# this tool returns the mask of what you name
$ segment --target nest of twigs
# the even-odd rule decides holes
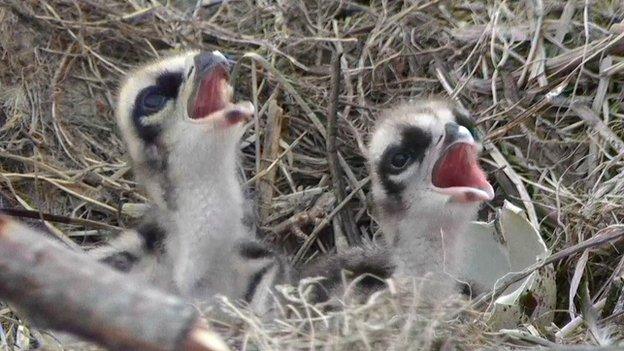
[[[618,1],[360,1],[171,1],[116,0],[108,2],[67,0],[30,1],[0,0],[0,207],[34,211],[33,225],[43,226],[69,245],[94,246],[137,222],[124,205],[147,201],[135,184],[113,116],[116,87],[121,76],[139,62],[187,48],[217,49],[238,60],[235,82],[237,93],[253,101],[259,113],[243,144],[244,167],[265,239],[300,260],[356,241],[360,236],[374,238],[378,228],[369,209],[367,172],[362,149],[379,110],[407,98],[441,94],[458,100],[473,113],[488,143],[483,158],[498,194],[490,209],[506,198],[524,209],[554,253],[585,241],[603,228],[616,228],[624,217],[624,49],[623,4]],[[605,345],[621,340],[620,278],[624,264],[616,244],[571,252],[556,261],[558,305],[553,326],[538,329],[528,325],[512,333],[486,333],[481,309],[459,319],[453,304],[442,310],[419,310],[417,287],[405,287],[376,296],[365,304],[346,305],[340,312],[288,316],[279,321],[266,322],[239,310],[240,323],[227,326],[231,344],[266,349],[329,348],[333,349],[436,348],[440,349],[568,344]],[[0,304],[0,348],[35,344],[36,330],[22,324],[18,316]],[[584,323],[556,335],[578,315]],[[328,159],[327,143],[335,143],[338,151]],[[338,122],[335,135],[327,124],[335,114]],[[337,98],[330,93],[340,77]],[[333,175],[338,175],[343,186],[335,187]],[[592,308],[605,299],[604,309]]]

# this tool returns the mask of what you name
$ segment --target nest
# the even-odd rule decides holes
[[[137,221],[128,204],[146,203],[146,197],[135,184],[113,116],[117,84],[125,72],[148,59],[191,48],[222,51],[238,60],[235,82],[238,95],[253,100],[259,117],[243,140],[244,172],[257,207],[265,239],[302,261],[315,254],[357,242],[360,237],[374,238],[378,230],[367,196],[369,186],[363,148],[379,110],[408,98],[435,95],[451,96],[472,112],[487,142],[483,159],[498,196],[481,214],[485,220],[504,198],[524,208],[553,252],[584,242],[601,230],[617,228],[624,215],[624,110],[623,103],[624,7],[619,1],[393,1],[176,1],[166,5],[158,1],[10,1],[0,6],[0,107],[0,207],[27,210],[49,221],[30,220],[69,245],[88,247],[101,243]],[[528,325],[513,333],[485,333],[482,310],[471,311],[470,318],[457,318],[457,306],[451,303],[441,310],[423,309],[417,301],[418,289],[407,287],[374,297],[365,304],[348,304],[338,312],[302,315],[268,323],[236,308],[240,323],[225,326],[233,343],[269,349],[328,348],[334,349],[429,348],[526,346],[559,343],[604,345],[621,339],[620,279],[624,264],[617,244],[574,251],[556,259],[558,302],[554,325],[539,330]],[[9,308],[0,308],[0,345],[26,343],[34,333]],[[579,315],[586,323],[555,337],[555,333]],[[600,311],[593,308],[601,301],[606,302]]]

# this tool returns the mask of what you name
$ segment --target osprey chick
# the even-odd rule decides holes
[[[155,206],[146,225],[139,229],[147,245],[162,249],[159,273],[181,295],[197,300],[208,301],[216,294],[253,301],[256,287],[284,272],[271,253],[261,248],[243,222],[244,201],[242,189],[237,174],[238,148],[244,124],[253,114],[253,107],[250,102],[232,103],[233,90],[229,82],[230,62],[220,53],[191,51],[145,65],[128,75],[120,90],[117,113],[117,120],[131,155],[137,180],[144,185]]]
[[[368,152],[372,181],[372,194],[382,230],[393,249],[398,264],[397,275],[420,277],[429,272],[444,276],[446,266],[462,263],[453,261],[454,251],[462,246],[462,237],[469,221],[476,219],[477,211],[482,203],[493,199],[494,192],[478,162],[478,156],[482,148],[477,136],[476,130],[469,114],[451,101],[431,99],[404,103],[382,113],[371,138]]]
[[[253,106],[248,102],[232,103],[233,90],[229,82],[229,62],[220,52],[202,52],[192,51],[143,66],[128,75],[120,90],[117,113],[117,120],[130,153],[138,182],[143,184],[155,205],[144,225],[138,229],[147,248],[160,254],[155,281],[168,285],[183,296],[197,301],[210,303],[217,294],[248,302],[256,312],[263,312],[269,301],[271,288],[277,283],[297,283],[298,279],[319,272],[327,272],[338,280],[340,269],[346,269],[360,273],[376,273],[383,278],[391,274],[393,267],[384,249],[367,250],[364,257],[361,251],[352,250],[310,268],[295,268],[283,258],[268,250],[254,239],[254,234],[243,220],[245,208],[242,187],[237,175],[238,151],[240,139],[244,133],[243,123],[253,115]],[[371,270],[367,269],[371,257],[380,257],[381,267]],[[328,282],[326,286],[333,287],[337,282]]]

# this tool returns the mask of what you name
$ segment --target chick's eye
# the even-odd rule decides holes
[[[167,98],[157,92],[151,91],[153,92],[148,92],[144,95],[142,100],[142,104],[144,108],[150,111],[157,111],[164,107],[165,103],[166,105]]]
[[[402,169],[406,167],[410,162],[412,157],[408,154],[403,152],[397,152],[391,159],[391,166],[396,169]]]

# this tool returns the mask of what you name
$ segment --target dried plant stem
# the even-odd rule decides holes
[[[337,142],[336,137],[338,126],[338,107],[341,84],[341,63],[342,53],[336,53],[333,58],[330,98],[327,117],[327,133],[326,150],[328,165],[332,181],[333,192],[338,204],[344,199],[344,182],[338,158]],[[334,239],[338,250],[343,250],[349,243],[353,244],[359,242],[359,238],[355,231],[355,225],[348,206],[345,206],[342,212],[337,214],[334,220],[336,224],[334,227]]]

